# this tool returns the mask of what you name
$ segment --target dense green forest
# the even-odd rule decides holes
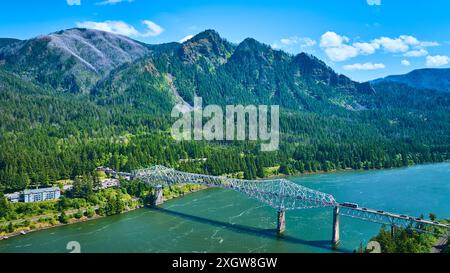
[[[445,236],[446,232],[445,230],[439,230],[438,228],[430,227],[430,233],[421,233],[414,230],[413,229],[397,228],[394,235],[383,226],[377,235],[370,240],[375,241],[379,243],[381,247],[381,253],[430,253],[431,249],[436,243],[440,236]],[[446,247],[442,252],[447,252]]]
[[[38,57],[50,62],[61,62],[55,51],[22,57],[20,69],[8,61],[7,53],[0,51],[0,192],[9,193],[29,187],[50,185],[58,180],[86,176],[99,166],[107,166],[120,171],[127,171],[156,164],[160,164],[187,171],[217,175],[241,173],[247,179],[261,178],[273,173],[266,172],[269,167],[279,167],[278,173],[289,174],[346,169],[375,169],[397,167],[430,162],[439,162],[450,159],[450,94],[428,90],[418,90],[401,84],[383,83],[373,85],[356,83],[344,76],[337,74],[315,57],[305,54],[294,56],[275,50],[252,39],[248,39],[236,46],[219,37],[214,31],[207,31],[183,44],[176,43],[158,46],[148,46],[148,55],[112,68],[93,85],[90,80],[100,77],[83,75],[93,73],[87,69],[80,72],[71,59],[69,64],[58,64],[58,77],[50,80],[51,70],[45,75],[31,75],[37,70],[32,68]],[[181,100],[192,102],[194,94],[204,97],[204,104],[281,104],[281,138],[279,151],[262,153],[258,142],[209,142],[205,141],[177,142],[170,137],[170,127],[174,120],[169,117],[173,105]],[[39,41],[40,48],[34,48],[30,41],[25,45],[37,51],[48,50]],[[80,74],[89,79],[82,87],[72,87],[82,82]],[[34,60],[29,67],[23,65],[27,59]],[[2,58],[7,65],[1,66]]]

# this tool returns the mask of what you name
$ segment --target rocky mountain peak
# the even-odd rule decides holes
[[[225,63],[230,56],[234,50],[234,46],[226,40],[221,38],[217,32],[213,30],[207,30],[198,34],[191,39],[185,42],[180,49],[180,56],[185,62],[190,63],[196,63],[202,56],[214,65],[219,65]]]

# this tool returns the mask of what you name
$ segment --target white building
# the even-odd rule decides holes
[[[59,188],[57,187],[53,187],[51,188],[34,189],[28,190],[24,190],[23,193],[23,202],[27,203],[32,202],[36,202],[50,200],[55,200],[60,198],[61,193]]]
[[[20,202],[21,198],[21,192],[14,192],[16,193],[6,194],[4,195],[10,202],[15,203]]]

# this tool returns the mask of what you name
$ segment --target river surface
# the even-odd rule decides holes
[[[276,237],[276,211],[236,192],[220,189],[208,189],[166,202],[160,209],[146,208],[123,214],[92,221],[44,230],[0,241],[0,252],[70,252],[66,249],[68,242],[74,241],[79,242],[82,252],[331,252],[330,243],[332,231],[332,208],[291,211],[286,212],[287,229],[284,237]],[[450,162],[441,164],[421,165],[402,169],[322,174],[288,178],[294,182],[333,195],[340,202],[348,201],[357,203],[361,206],[415,216],[432,212],[440,218],[450,218]],[[341,245],[337,252],[350,252],[359,247],[360,243],[366,243],[378,232],[380,225],[349,218],[341,217]]]

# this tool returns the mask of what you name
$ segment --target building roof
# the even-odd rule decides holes
[[[7,194],[3,195],[7,198],[12,199],[19,198],[20,196],[20,192],[14,192],[16,193]]]
[[[53,187],[49,188],[33,189],[23,190],[24,194],[33,194],[47,192],[52,192],[59,191],[61,190],[57,187]]]

